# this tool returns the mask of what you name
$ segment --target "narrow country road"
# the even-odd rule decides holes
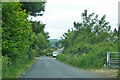
[[[20,76],[20,78],[102,78],[101,76],[94,74],[93,74],[89,72],[87,72],[78,68],[74,67],[68,65],[58,61],[55,59],[43,56],[42,56],[38,58],[37,57],[37,62],[34,63],[31,67],[25,74]]]

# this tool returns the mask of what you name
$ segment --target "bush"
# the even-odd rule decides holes
[[[52,53],[46,53],[46,56],[52,56]]]
[[[117,48],[118,49],[116,45],[117,45],[117,44],[110,42],[103,42],[103,43],[92,45],[90,45],[91,50],[89,50],[87,54],[85,53],[79,54],[81,55],[77,54],[67,54],[71,51],[67,49],[68,50],[64,51],[64,54],[62,53],[57,56],[57,59],[61,61],[72,65],[75,66],[83,68],[102,68],[103,65],[106,64],[106,58],[107,52],[117,52]],[[86,46],[87,45],[83,45],[82,47]]]
[[[43,51],[44,55],[48,56],[52,56],[52,52],[55,51],[51,48],[48,48]]]

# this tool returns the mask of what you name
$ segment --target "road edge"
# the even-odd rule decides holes
[[[32,60],[30,64],[27,65],[29,66],[26,66],[26,68],[18,74],[17,78],[21,78],[19,77],[25,73],[25,72],[31,68],[31,66],[38,60],[35,58],[34,57],[33,62]]]

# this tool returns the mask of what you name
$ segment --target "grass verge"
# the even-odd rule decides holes
[[[20,71],[20,72],[16,77],[18,78],[28,70],[37,60],[35,57],[31,62],[29,62],[27,66],[25,66],[27,67],[22,70],[24,71]]]
[[[7,69],[3,69],[2,74],[2,78],[18,78],[28,70],[35,61],[36,63],[36,59],[34,58],[35,59],[27,60],[25,64],[19,64],[21,63],[18,64],[9,66]]]
[[[116,69],[86,69],[86,71],[88,71],[92,73],[100,75],[104,77],[105,78],[116,78],[117,76],[117,74],[118,70]]]
[[[81,58],[81,56],[77,57],[74,55],[71,56],[67,54],[59,54],[56,59],[64,63],[74,67],[79,68],[86,71],[91,72],[91,73],[100,75],[104,77],[105,78],[116,78],[117,76],[117,71],[119,70],[110,68],[107,67],[103,69],[102,68],[102,67],[97,66],[97,62],[96,64],[95,62],[96,65],[92,64],[89,64],[88,60],[89,62],[89,60],[85,58],[87,56],[83,55]]]

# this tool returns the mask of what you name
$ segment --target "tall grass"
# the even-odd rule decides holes
[[[100,68],[102,68],[103,65],[107,63],[106,60],[107,52],[118,52],[118,48],[117,44],[112,43],[108,42],[110,43],[102,43],[94,45],[91,45],[91,48],[87,54],[86,53],[78,54],[80,53],[75,54],[74,52],[74,54],[70,54],[70,50],[72,50],[72,48],[70,49],[64,50],[62,54],[61,52],[57,57],[57,59],[65,63],[67,63],[71,65],[86,69],[87,68],[97,68],[95,69]]]
[[[9,61],[6,66],[6,64],[1,65],[3,66],[2,71],[2,78],[17,78],[22,74],[25,72],[27,72],[25,71],[29,69],[28,68],[37,60],[35,59],[30,59],[26,60],[23,64],[23,62],[24,61],[13,64],[10,64]],[[3,63],[4,63],[4,62],[3,61]],[[9,66],[8,64],[9,63]]]

